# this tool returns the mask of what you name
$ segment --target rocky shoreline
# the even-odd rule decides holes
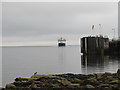
[[[47,75],[34,75],[29,78],[20,78],[22,77],[16,78],[14,82],[6,85],[6,87],[1,89],[2,90],[55,90],[53,89],[58,90],[58,89],[61,90],[120,90],[120,69],[117,69],[119,70],[115,73],[98,73],[86,75],[80,74],[70,74],[72,73],[64,74]]]

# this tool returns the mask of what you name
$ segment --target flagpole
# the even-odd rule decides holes
[[[94,30],[95,26],[96,25],[92,25],[92,30]],[[92,33],[93,35],[94,37],[94,33]]]
[[[112,28],[112,29],[114,32],[114,40],[115,38],[115,28]]]
[[[99,28],[100,34],[101,36],[101,24],[99,24]]]

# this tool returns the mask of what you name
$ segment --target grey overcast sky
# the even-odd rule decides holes
[[[118,33],[118,3],[116,2],[3,2],[2,11],[2,26],[3,34],[2,32],[3,38],[3,45],[57,45],[57,39],[61,37],[61,36],[65,38],[66,38],[68,44],[79,44],[79,39],[83,36],[99,34],[108,35],[108,37],[112,38],[114,34],[114,32],[111,28],[115,28],[116,38]],[[91,30],[91,25],[95,25],[95,29]],[[101,28],[100,29],[99,24],[101,24]]]

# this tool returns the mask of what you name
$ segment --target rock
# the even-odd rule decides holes
[[[89,78],[87,75],[79,74],[78,73],[77,78],[81,80],[85,80]]]
[[[90,89],[94,89],[95,87],[91,85],[90,86],[89,84],[85,86],[85,88]]]
[[[62,85],[66,86],[70,86],[68,85],[73,84],[66,79],[62,79],[64,80],[58,80],[58,83],[59,81]]]
[[[17,87],[15,85],[11,83],[12,84],[6,84],[6,87],[4,88],[9,89],[13,89]]]
[[[100,84],[99,87],[109,87],[111,85],[107,84]]]
[[[60,88],[60,85],[58,84],[52,84],[50,85],[54,88]]]
[[[45,77],[50,78],[57,78],[57,76],[49,75],[34,75],[30,77],[33,78],[40,78],[44,77],[45,79]]]
[[[94,76],[99,79],[100,78],[102,77],[103,73],[98,73],[96,74],[95,72]]]
[[[16,78],[15,81],[28,81],[30,79],[26,78],[24,78],[18,77],[20,78]]]
[[[80,85],[81,84],[69,84],[71,85],[65,87],[69,88],[70,90],[74,88],[75,88],[75,89],[76,90],[76,89],[77,88],[81,88]]]
[[[35,84],[43,84],[43,82],[39,81],[34,81]]]
[[[111,83],[110,87],[114,89],[112,90],[117,90],[118,87],[119,89],[118,84],[114,84],[112,85]]]
[[[4,88],[0,88],[0,90],[7,90]]]
[[[118,73],[101,73],[85,75],[81,74],[65,74],[49,75],[34,75],[30,78],[20,78],[22,77],[16,78],[14,82],[10,84],[7,84],[5,89],[8,90],[42,90],[40,89],[47,90],[45,89],[50,90],[54,89],[58,90],[56,88],[60,89],[69,90],[73,89],[78,90],[76,89],[81,90],[120,90],[120,82],[119,78],[120,73],[120,69],[116,72]]]
[[[94,78],[89,78],[91,79],[84,80],[81,84],[81,86],[84,86],[88,84],[91,85],[95,86],[99,84],[97,80]]]
[[[29,88],[37,88],[37,85],[33,83],[30,85],[29,84]]]
[[[110,82],[108,83],[110,84],[119,84],[118,80],[114,80]]]
[[[32,84],[31,82],[25,81],[17,81],[13,83],[15,86],[22,87],[26,87]]]
[[[79,84],[69,84],[74,87],[79,87],[81,85]]]
[[[105,72],[102,76],[102,77],[106,78],[104,77],[112,76],[112,74],[107,72]]]
[[[84,81],[77,78],[75,78],[73,79],[68,80],[72,83],[82,83]]]

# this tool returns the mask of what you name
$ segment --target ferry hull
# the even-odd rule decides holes
[[[58,46],[61,47],[67,45],[64,43],[58,43]]]

